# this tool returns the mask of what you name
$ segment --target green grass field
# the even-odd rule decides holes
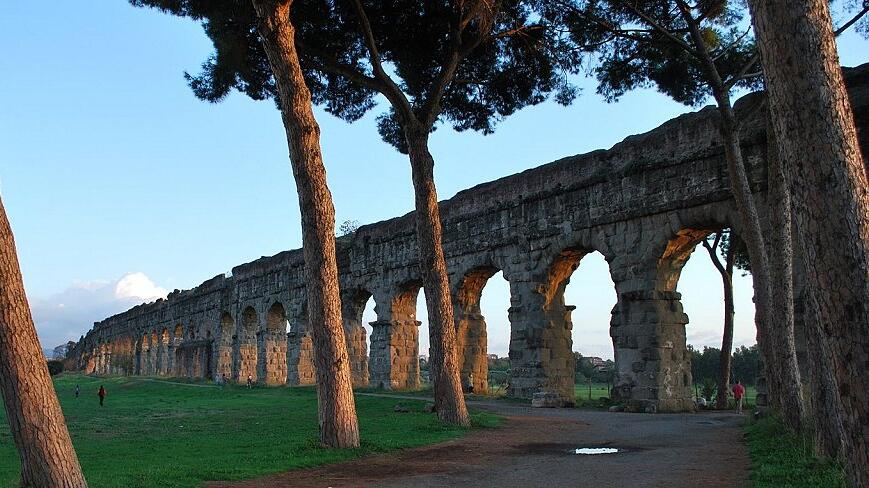
[[[467,430],[442,426],[434,415],[422,413],[424,402],[362,396],[356,398],[363,447],[353,450],[324,449],[318,446],[316,395],[314,388],[255,388],[251,390],[237,386],[220,388],[137,378],[93,378],[76,375],[62,375],[54,381],[83,470],[91,487],[194,487],[206,480],[233,480],[340,461],[368,454],[440,442],[462,436]],[[0,487],[16,487],[20,468],[4,413],[0,409]],[[492,414],[472,413],[475,427],[496,426],[500,419]],[[108,391],[105,407],[100,409],[96,393],[101,383]],[[409,407],[412,413],[394,413],[396,402]],[[75,384],[81,384],[81,397],[75,400],[73,393]]]
[[[822,487],[827,488],[846,488],[844,474],[841,467],[829,460],[818,460],[812,453],[811,445],[808,440],[795,435],[787,430],[779,420],[774,418],[764,418],[746,425],[746,438],[752,465],[750,479],[754,488],[773,488],[777,487],[806,488]]]
[[[592,383],[590,390],[588,384],[576,384],[574,387],[575,396],[577,401],[597,400],[602,397],[609,398],[610,394],[608,385],[604,384],[598,384]]]

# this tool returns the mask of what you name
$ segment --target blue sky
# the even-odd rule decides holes
[[[0,178],[3,199],[15,233],[25,282],[42,342],[48,347],[83,334],[93,321],[175,288],[189,288],[240,263],[300,246],[299,213],[281,120],[272,102],[254,102],[237,93],[216,106],[195,99],[183,79],[183,71],[196,72],[212,48],[198,24],[130,6],[125,2],[54,2],[49,6],[28,1],[8,0],[0,5],[0,146]],[[570,155],[609,147],[631,134],[647,131],[687,109],[648,89],[627,94],[619,104],[607,104],[595,93],[592,81],[582,81],[583,93],[570,108],[548,103],[523,110],[503,123],[492,136],[439,130],[431,137],[439,195],[445,199],[459,190]],[[379,140],[372,115],[351,126],[318,110],[323,149],[339,222],[351,218],[366,224],[406,213],[414,207],[407,158]],[[575,348],[586,354],[612,357],[607,327],[615,296],[603,259],[594,254],[583,261],[568,290],[567,301],[578,306],[573,316]],[[689,343],[713,345],[720,340],[721,300],[718,278],[704,253],[689,261],[679,286],[689,318]],[[489,321],[490,352],[505,354],[509,336],[506,313],[509,301],[504,280],[493,280],[484,292],[483,310]],[[753,342],[750,279],[737,279],[737,344]],[[844,65],[867,62],[869,42],[849,33],[839,40]]]

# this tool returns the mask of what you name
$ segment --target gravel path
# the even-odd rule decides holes
[[[712,412],[693,414],[632,414],[570,409],[533,409],[527,406],[498,402],[468,402],[471,407],[493,411],[506,416],[507,420],[501,428],[479,430],[461,439],[431,446],[364,458],[320,468],[288,472],[240,483],[219,483],[206,485],[212,487],[319,487],[389,487],[505,487],[509,488],[532,487],[735,487],[748,486],[749,463],[741,429],[744,417],[730,413]],[[572,450],[581,447],[611,447],[620,449],[620,453],[599,455],[575,455]]]

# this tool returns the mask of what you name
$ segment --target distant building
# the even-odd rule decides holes
[[[496,354],[488,354],[488,359],[491,360],[496,360],[500,359],[498,355]]]
[[[596,370],[600,371],[606,369],[606,361],[599,357],[583,357],[583,359],[589,362]]]

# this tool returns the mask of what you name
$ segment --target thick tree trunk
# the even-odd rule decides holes
[[[462,392],[457,351],[457,335],[445,259],[442,247],[442,229],[433,172],[434,162],[428,148],[428,130],[406,123],[405,133],[408,145],[415,194],[417,239],[420,253],[420,267],[428,312],[430,340],[430,366],[434,384],[435,405],[440,419],[445,423],[466,426],[471,425]]]
[[[718,248],[717,243],[721,241],[716,237],[716,246],[710,246],[704,242],[706,248],[714,265],[721,275],[722,280],[724,304],[724,323],[721,352],[720,351],[718,388],[716,398],[716,408],[723,409],[727,408],[732,358],[732,351],[734,318],[735,312],[734,307],[732,279],[735,259],[734,242],[735,236],[731,230],[730,246],[727,252],[726,262],[722,265],[716,253]]]
[[[37,336],[23,286],[13,235],[3,204],[0,200],[0,386],[13,439],[21,461],[21,487],[83,488],[87,486],[71,441]]]
[[[777,372],[778,368],[775,359],[775,333],[768,329],[771,324],[771,285],[769,275],[769,266],[759,218],[742,156],[737,127],[729,96],[725,91],[716,90],[716,98],[721,119],[719,128],[723,140],[731,188],[742,225],[741,239],[745,242],[751,264],[755,296],[755,319],[758,343],[766,365],[767,377],[771,398],[776,409],[781,409],[781,400],[784,387]]]
[[[359,447],[359,433],[347,349],[342,321],[335,244],[335,217],[331,194],[328,188],[319,139],[320,131],[313,114],[311,96],[305,83],[295,47],[294,30],[289,15],[292,0],[279,1],[251,0],[259,18],[259,31],[276,82],[283,121],[286,131],[293,172],[298,192],[302,224],[308,318],[311,327],[318,389],[320,435],[321,443],[333,447]]]
[[[805,259],[807,287],[814,295],[818,310],[817,321],[824,331],[830,350],[830,364],[837,380],[842,407],[842,442],[840,450],[852,484],[857,487],[869,486],[869,378],[865,371],[869,358],[869,249],[869,187],[865,163],[859,149],[853,115],[844,85],[827,0],[750,0],[753,20],[763,63],[771,115],[782,157],[792,165],[793,204],[797,228]],[[816,412],[816,415],[827,415],[831,412]]]
[[[785,167],[787,162],[780,157],[776,140],[768,122],[768,210],[770,218],[770,278],[775,285],[776,292],[771,296],[771,329],[774,325],[776,364],[778,377],[784,390],[778,401],[781,414],[787,425],[796,430],[801,429],[806,413],[795,343],[794,314],[793,251],[791,227],[792,223],[792,210],[790,192],[789,173]]]

